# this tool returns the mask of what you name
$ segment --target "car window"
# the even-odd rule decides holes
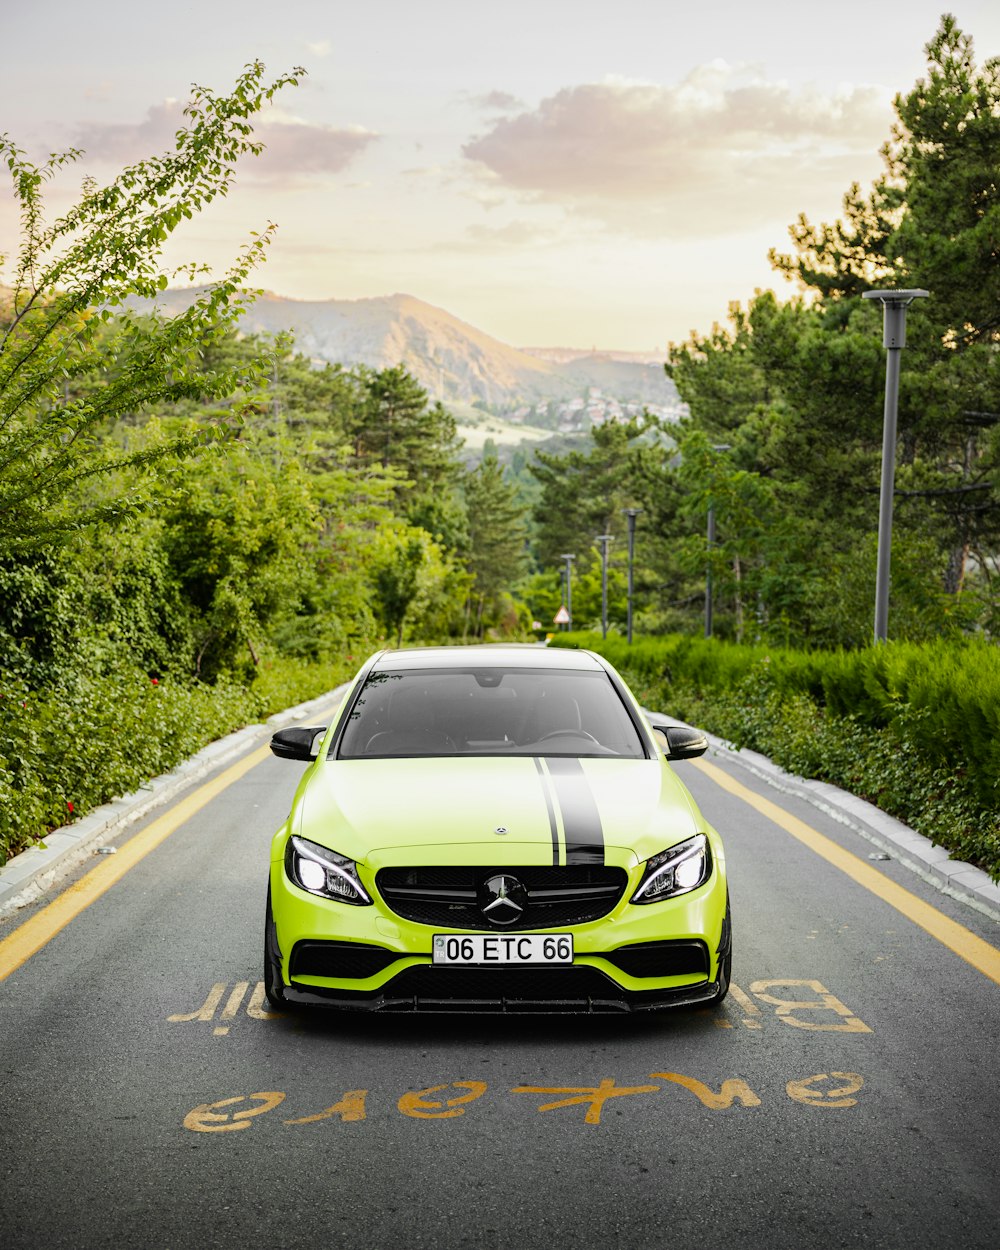
[[[336,751],[338,758],[373,758],[393,756],[513,755],[550,756],[619,756],[644,759],[645,753],[638,730],[608,675],[603,671],[473,668],[440,670],[418,669],[372,672],[353,703]]]

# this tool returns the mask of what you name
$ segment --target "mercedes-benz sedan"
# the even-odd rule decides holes
[[[645,714],[618,674],[595,653],[525,645],[435,648],[381,652],[363,665],[329,727],[285,729],[273,735],[272,750],[281,757],[308,761],[287,821],[273,839],[265,927],[265,989],[277,1009],[309,1004],[378,1011],[605,1012],[719,1003],[728,991],[732,943],[723,845],[672,768],[671,761],[702,754],[708,745],[702,733]]]

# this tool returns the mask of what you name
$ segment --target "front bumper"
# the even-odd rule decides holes
[[[711,1001],[720,989],[718,982],[702,981],[696,985],[656,990],[628,991],[603,973],[591,968],[545,969],[443,969],[425,965],[404,970],[379,989],[367,991],[291,983],[284,995],[293,1004],[329,1007],[348,1011],[398,1013],[533,1014],[623,1014],[675,1007],[692,1007]]]
[[[566,966],[528,965],[442,967],[431,964],[432,937],[446,929],[412,922],[393,913],[373,889],[373,906],[352,906],[308,894],[290,882],[279,859],[271,865],[272,909],[285,998],[290,1002],[369,1012],[576,1013],[626,1013],[706,1003],[720,992],[720,966],[729,948],[725,877],[717,865],[706,884],[678,898],[643,906],[628,903],[638,878],[610,914],[593,922],[544,930],[573,933],[574,963]]]

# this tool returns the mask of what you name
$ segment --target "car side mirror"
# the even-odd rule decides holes
[[[668,760],[677,760],[693,758],[703,755],[707,751],[709,744],[708,739],[702,731],[691,727],[683,726],[671,726],[665,732],[668,748],[665,754]]]
[[[326,727],[291,727],[274,732],[269,746],[273,754],[279,758],[306,761],[316,758],[321,740],[326,731]]]
[[[708,739],[702,731],[689,726],[678,725],[659,715],[647,711],[646,716],[658,744],[668,760],[677,760],[695,758],[705,753],[709,746]]]

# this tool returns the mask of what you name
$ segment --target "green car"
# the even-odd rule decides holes
[[[289,817],[273,840],[266,914],[264,982],[268,1001],[279,1011],[309,1004],[368,1011],[617,1012],[720,1003],[729,989],[732,937],[723,845],[667,762],[703,754],[708,742],[700,732],[645,714],[618,674],[596,653],[527,645],[432,648],[380,652],[363,665],[329,728],[291,728],[275,733],[270,747],[280,757],[308,761]]]

